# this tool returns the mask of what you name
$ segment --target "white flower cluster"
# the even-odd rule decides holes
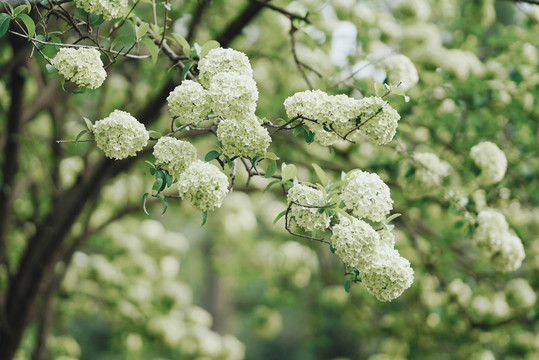
[[[369,291],[373,295],[380,301],[390,301],[398,297],[407,289],[412,285],[414,277],[414,272],[410,265],[410,262],[399,254],[399,252],[392,247],[384,246],[378,246],[371,259],[371,266],[369,271],[363,273],[362,278],[362,283]]]
[[[219,123],[217,129],[217,136],[223,147],[223,153],[230,157],[236,156],[253,158],[258,155],[263,155],[270,144],[271,138],[268,132],[259,122],[255,115],[251,115],[241,120],[231,119],[227,119]]]
[[[393,54],[384,59],[383,66],[386,71],[389,82],[393,85],[401,83],[400,88],[406,91],[414,87],[417,83],[419,79],[417,70],[411,60],[407,56],[400,54]]]
[[[190,142],[179,140],[169,136],[160,137],[153,149],[153,153],[157,163],[165,164],[163,166],[175,179],[179,179],[181,174],[192,162],[196,160],[196,149]]]
[[[210,211],[221,206],[222,201],[228,192],[228,177],[220,171],[217,167],[212,164],[196,160],[180,175],[179,182],[179,193],[182,198],[187,200],[202,211]]]
[[[115,110],[106,118],[98,121],[94,124],[93,133],[98,147],[103,150],[107,157],[120,160],[136,154],[136,152],[142,150],[147,144],[149,137],[148,132],[143,124],[139,122],[129,113],[119,110]]]
[[[443,178],[448,176],[451,168],[451,166],[445,161],[440,160],[434,153],[427,153],[415,152],[413,155],[413,159],[418,163],[415,172],[415,180],[425,187],[435,187],[441,185]]]
[[[355,267],[360,273],[362,283],[379,301],[390,301],[401,295],[413,282],[413,271],[408,260],[402,257],[394,247],[394,236],[388,231],[384,230],[379,233],[364,221],[354,218],[350,219],[343,217],[338,224],[333,227],[332,245],[336,253],[347,265]]]
[[[209,51],[205,57],[199,61],[198,67],[199,71],[199,79],[202,85],[209,88],[214,76],[220,73],[227,72],[233,72],[250,77],[253,75],[252,69],[248,58],[244,53],[231,49],[217,48]]]
[[[389,143],[395,135],[400,117],[397,111],[390,106],[386,101],[379,97],[367,97],[359,100],[360,106],[359,122],[364,123],[359,129],[359,131],[370,138],[374,142],[377,144],[382,145]]]
[[[330,216],[325,211],[321,213],[319,212],[319,208],[313,207],[305,207],[292,204],[290,214],[298,226],[307,231],[322,230],[328,228],[330,221]],[[295,184],[289,191],[287,195],[287,201],[310,206],[325,205],[323,194],[321,191],[302,184]]]
[[[211,106],[213,112],[227,118],[239,119],[254,114],[256,109],[256,102],[258,99],[258,91],[255,82],[251,76],[246,75],[236,72],[221,72],[212,77],[209,87],[209,93],[212,101]]]
[[[502,272],[508,272],[513,271],[519,268],[525,256],[524,249],[521,240],[510,232],[507,222],[503,214],[493,209],[487,209],[480,212],[478,216],[478,225],[473,240],[475,246],[488,258],[495,269]]]
[[[377,174],[367,172],[359,170],[353,170],[346,177],[347,183],[342,190],[341,197],[348,209],[351,209],[354,215],[360,218],[365,217],[373,221],[382,221],[389,213],[392,209],[393,201],[391,198],[389,187],[383,182]]]
[[[507,166],[507,160],[503,151],[498,146],[491,142],[482,142],[471,148],[470,155],[477,166],[481,169],[481,173],[479,179],[483,184],[488,185],[496,183],[502,180],[505,174]]]
[[[125,12],[128,6],[128,0],[75,0],[75,6],[82,9],[88,13],[95,13],[99,15],[102,15],[105,20],[109,20],[121,17],[125,15]]]
[[[195,122],[200,120],[210,112],[210,97],[208,92],[199,84],[190,80],[185,80],[171,92],[167,99],[170,109],[171,114],[186,122]]]
[[[61,48],[56,55],[52,62],[59,74],[63,75],[65,79],[73,82],[82,87],[86,87],[90,89],[94,89],[100,87],[107,75],[106,71],[104,70],[103,63],[100,58],[100,54],[98,50],[91,48],[81,48],[76,49],[72,48]]]
[[[331,96],[320,90],[306,90],[308,91],[298,92],[286,99],[284,104],[287,115],[291,118],[301,115],[315,121],[305,120],[306,125],[311,131],[315,133],[315,140],[324,146],[328,146],[333,144],[341,138],[335,132],[343,136],[356,127],[355,120],[360,112],[359,103],[357,100],[342,94],[341,95]]]
[[[348,266],[354,267],[361,272],[368,270],[371,266],[375,249],[381,245],[379,234],[365,221],[355,218],[342,217],[339,223],[333,226],[332,245],[335,250],[335,254],[339,256]]]

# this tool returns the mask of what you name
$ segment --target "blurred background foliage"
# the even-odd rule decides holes
[[[135,165],[109,180],[69,229],[66,244],[73,256],[55,264],[51,289],[41,296],[36,317],[28,326],[16,359],[30,359],[38,346],[45,359],[429,359],[539,359],[539,314],[536,297],[539,286],[539,167],[538,121],[539,117],[539,6],[508,1],[421,0],[377,1],[274,1],[270,2],[295,14],[308,15],[311,25],[295,20],[298,58],[319,74],[306,70],[313,85],[331,94],[374,95],[373,83],[386,79],[379,62],[390,52],[408,55],[419,70],[419,85],[407,92],[410,102],[393,95],[388,100],[402,115],[396,139],[388,146],[377,146],[365,140],[355,145],[343,143],[329,149],[283,132],[269,147],[285,162],[297,164],[299,179],[315,179],[310,163],[316,162],[337,180],[342,172],[357,168],[378,173],[391,189],[395,201],[397,248],[415,270],[415,284],[394,302],[380,303],[357,284],[346,293],[342,265],[325,245],[291,237],[284,228],[283,219],[273,225],[273,218],[287,206],[277,187],[262,193],[268,181],[254,178],[247,187],[245,174],[238,174],[234,192],[227,197],[221,209],[209,214],[207,224],[200,229],[200,213],[188,204],[171,200],[167,213],[161,217],[159,203],[149,203],[150,218],[141,212],[140,197],[151,188],[152,179],[144,162],[150,155],[141,156]],[[164,55],[156,62],[120,58],[108,70],[108,77],[102,88],[77,95],[60,90],[58,75],[44,72],[45,61],[36,53],[23,69],[25,96],[30,110],[46,84],[55,84],[59,99],[50,110],[34,112],[20,135],[21,147],[8,239],[8,263],[15,269],[36,226],[55,205],[56,194],[73,186],[88,167],[103,156],[92,142],[58,146],[53,140],[74,138],[85,126],[82,116],[98,121],[117,108],[137,114],[170,80],[179,81],[179,74]],[[290,19],[265,7],[228,45],[249,55],[260,94],[257,115],[273,120],[286,117],[282,104],[285,98],[308,87],[291,57]],[[525,245],[526,258],[521,268],[511,274],[496,273],[471,245],[472,227],[463,219],[462,206],[474,213],[487,206],[501,210]],[[234,19],[253,3],[236,0],[191,1],[171,0],[172,30],[199,44],[223,36]],[[433,152],[453,167],[442,189],[428,194],[414,194],[413,181],[405,175],[410,161],[401,154],[414,151]],[[494,141],[509,159],[507,172],[503,182],[483,188],[478,182],[468,150],[481,141]],[[8,113],[11,89],[4,73],[0,83],[0,113]],[[0,66],[7,66],[18,51],[9,41],[0,42]],[[168,129],[170,118],[164,106],[153,110],[161,116],[149,129],[161,131]],[[214,138],[191,138],[201,156],[218,145]],[[150,19],[151,5],[142,2],[135,11],[140,17]],[[0,272],[0,291],[5,294],[9,276],[4,266]],[[200,15],[195,31],[189,26]],[[6,124],[2,115],[3,144]],[[53,56],[55,47],[44,47]]]

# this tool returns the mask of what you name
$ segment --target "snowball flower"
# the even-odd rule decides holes
[[[384,59],[383,63],[383,67],[385,68],[389,82],[393,85],[401,83],[400,88],[406,91],[410,89],[416,85],[419,79],[417,70],[411,60],[407,56],[400,54],[393,54]]]
[[[359,170],[353,170],[347,175],[346,179],[348,182],[344,187],[342,191],[341,196],[347,208],[352,210],[353,214],[360,218],[365,217],[373,221],[383,221],[385,217],[392,209],[393,202],[390,195],[390,190],[386,184],[382,181],[378,175]]]
[[[84,48],[82,47],[77,49],[73,48],[61,48],[56,55],[52,62],[59,74],[63,75],[65,79],[74,82],[79,86],[94,89],[100,87],[107,75],[106,71],[104,70],[103,63],[100,58],[100,54],[98,50],[91,48]]]
[[[209,92],[211,99],[211,108],[215,113],[224,117],[235,119],[247,117],[255,113],[256,107],[256,102],[258,99],[258,92],[255,81],[249,76],[234,72],[225,72],[217,74],[213,77],[209,88]]]
[[[491,262],[494,269],[505,273],[517,270],[521,265],[525,257],[524,247],[520,238],[510,233],[506,233],[500,248],[498,251],[491,256]]]
[[[252,77],[253,73],[248,57],[243,53],[232,49],[217,48],[209,51],[205,57],[199,61],[198,67],[199,71],[199,79],[201,84],[206,87],[209,87],[215,76],[220,73],[225,72],[234,72],[248,77]]]
[[[376,249],[371,257],[371,267],[366,271],[361,273],[362,283],[369,291],[373,295],[380,301],[390,301],[400,296],[404,291],[410,287],[413,282],[414,276],[414,272],[410,265],[410,262],[399,254],[397,250],[386,246],[381,246]]]
[[[297,225],[307,231],[322,230],[326,229],[329,225],[330,217],[325,211],[321,213],[319,212],[319,208],[313,207],[306,207],[293,204],[291,207],[290,215],[295,221]],[[304,205],[315,206],[317,205],[324,206],[325,202],[323,194],[321,191],[302,184],[295,184],[289,191],[287,195],[287,201]]]
[[[229,119],[219,122],[217,129],[217,136],[223,147],[223,153],[231,157],[236,156],[252,158],[258,155],[263,155],[271,142],[271,138],[267,130],[259,122],[255,115],[253,115],[245,119]]]
[[[146,146],[149,139],[149,135],[144,125],[136,120],[130,113],[119,110],[115,110],[106,118],[98,121],[94,124],[93,133],[98,147],[103,150],[107,157],[120,160],[136,154],[136,152],[141,150]]]
[[[481,169],[481,173],[479,179],[483,184],[488,185],[496,183],[502,180],[505,174],[507,166],[507,160],[503,151],[498,146],[491,142],[482,142],[471,148],[470,155],[477,166]]]
[[[182,198],[189,201],[196,207],[203,211],[213,210],[221,206],[222,201],[228,192],[228,186],[229,184],[227,176],[220,171],[217,167],[212,164],[196,160],[179,176],[179,193]]]
[[[310,130],[315,133],[315,140],[324,146],[328,146],[333,144],[341,138],[334,131],[338,132],[341,136],[345,135],[356,127],[356,119],[360,113],[360,101],[342,94],[341,95],[331,96],[320,90],[306,90],[308,91],[298,92],[286,99],[284,104],[287,115],[291,118],[302,115],[317,122],[306,120],[305,123]]]
[[[306,90],[308,91],[298,92],[284,100],[284,106],[288,117],[293,118],[298,115],[302,115],[314,119],[323,118],[327,110],[327,104],[329,100],[329,95],[320,90]]]
[[[492,209],[485,209],[480,212],[478,216],[478,226],[475,232],[473,240],[474,245],[483,253],[485,257],[489,258],[493,267],[498,271],[503,272],[508,272],[513,271],[519,268],[525,256],[524,249],[521,240],[510,232],[508,225],[502,213]]]
[[[394,138],[400,117],[397,111],[390,106],[386,101],[379,97],[367,97],[359,100],[359,118],[360,124],[364,123],[358,130],[377,144],[382,145],[389,143]]]
[[[162,166],[171,173],[174,179],[178,179],[183,171],[194,161],[196,160],[196,149],[190,142],[179,140],[169,136],[164,136],[159,139],[153,149],[153,153],[157,163],[165,164]]]
[[[186,122],[195,122],[200,120],[204,117],[211,111],[210,104],[210,97],[208,92],[199,84],[190,80],[185,80],[171,92],[167,99],[171,114]]]
[[[533,289],[527,280],[523,278],[515,278],[508,282],[505,289],[508,301],[512,304],[511,305],[517,308],[522,308],[526,309],[531,308],[535,305],[536,301],[536,295]]]
[[[372,256],[376,248],[381,245],[379,234],[367,223],[356,218],[350,219],[346,217],[342,217],[339,223],[333,227],[333,234],[331,238],[333,248],[335,249],[335,254],[339,256],[346,265],[357,268],[361,273],[371,266]]]
[[[105,20],[109,20],[117,18],[124,16],[126,10],[128,6],[128,0],[75,0],[75,6],[82,9],[88,13],[95,13],[99,15],[102,15]]]
[[[449,173],[451,166],[445,161],[440,160],[434,153],[425,153],[417,152],[413,154],[414,161],[417,162],[415,173],[415,180],[428,187],[435,187],[441,185],[443,178],[449,175]]]

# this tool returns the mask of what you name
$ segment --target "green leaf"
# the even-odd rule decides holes
[[[56,68],[52,65],[48,64],[46,64],[46,69],[47,73],[51,74],[55,72],[56,72]]]
[[[23,13],[21,13],[16,16],[21,20],[22,20],[27,29],[28,34],[28,38],[29,40],[33,38],[35,33],[35,24],[33,20],[27,15]]]
[[[298,127],[294,129],[293,128],[292,135],[295,137],[300,133],[304,131],[305,130],[301,127]]]
[[[83,117],[84,120],[88,129],[92,134],[93,131],[93,127],[94,127],[93,123],[88,119],[89,118]]]
[[[347,279],[344,284],[344,288],[347,293],[349,293],[350,292],[351,282],[349,279]]]
[[[374,83],[374,87],[376,96],[380,97],[384,95],[386,91],[384,84],[378,83]]]
[[[141,41],[146,47],[150,53],[154,64],[157,62],[158,54],[158,49],[154,42],[148,38],[142,38]]]
[[[82,130],[77,136],[75,139],[75,143],[77,143],[80,137],[87,133],[89,131],[87,130]]]
[[[7,31],[9,27],[9,24],[11,20],[11,18],[8,14],[4,13],[0,13],[0,38],[4,36]]]
[[[312,165],[314,170],[316,174],[320,180],[323,186],[327,186],[329,182],[328,176],[320,166],[314,163]]]
[[[209,152],[205,155],[205,161],[208,162],[215,159],[221,155],[218,151],[213,150]]]
[[[182,124],[181,125],[181,121],[178,117],[176,120],[175,118],[175,124],[176,128],[180,127]]]
[[[201,227],[204,226],[207,220],[207,211],[202,211],[202,222]]]
[[[308,144],[312,143],[314,140],[315,136],[314,132],[311,131],[304,128],[303,127],[304,132],[304,136],[305,140],[307,143]]]
[[[128,44],[132,44],[133,42],[133,40],[132,35],[128,34],[124,34],[126,35],[121,35],[117,37],[112,41],[111,45],[111,49],[115,48],[115,46],[119,44],[127,47]]]
[[[150,167],[155,169],[155,165],[149,161],[145,161]]]
[[[162,137],[162,134],[159,132],[157,131],[151,130],[149,131],[148,131],[150,138],[154,139],[158,139]]]
[[[284,210],[278,214],[276,218],[274,219],[273,224],[275,225],[277,222],[278,221],[287,213],[288,209],[287,209],[285,210]]]
[[[85,93],[86,89],[85,87],[82,87],[78,90],[73,92],[73,94],[81,94]]]
[[[26,9],[27,9],[27,5],[26,4],[24,5],[20,5],[15,8],[13,12],[13,16],[16,16]]]
[[[193,63],[192,61],[187,63],[186,63],[183,69],[182,68],[181,77],[181,81],[184,81]]]
[[[150,215],[147,210],[146,207],[146,198],[148,197],[149,193],[145,193],[142,197],[142,203],[143,211],[148,215]]]
[[[401,216],[403,214],[399,213],[396,213],[388,217],[385,221],[386,224],[388,224],[393,220]]]
[[[404,98],[405,94],[405,90],[400,87],[395,87],[391,89],[391,93],[395,95],[403,96]]]
[[[264,192],[265,192],[273,185],[281,181],[279,180],[273,180],[275,181],[271,181],[266,187],[263,191]]]
[[[152,190],[156,191],[160,191],[160,190],[164,183],[164,179],[161,177],[157,177],[152,187]],[[161,172],[157,172],[156,175],[160,173]]]
[[[187,40],[183,37],[182,36],[175,33],[172,33],[171,36],[173,40],[174,41],[181,47],[184,54],[185,55],[189,56],[190,52],[191,52],[191,48]]]
[[[272,152],[266,152],[264,156],[265,159],[274,160],[278,160],[280,159],[277,155]]]
[[[330,250],[333,254],[335,253],[335,249],[332,244],[332,240],[331,238],[329,244]]]
[[[267,178],[271,178],[274,174],[276,170],[277,164],[275,160],[271,160],[269,165],[268,166],[266,170],[265,177]]]
[[[199,54],[200,58],[204,58],[210,50],[220,47],[220,43],[215,40],[211,40],[203,44]]]
[[[164,172],[165,176],[165,180],[167,187],[170,187],[172,184],[173,180],[173,176],[167,171]]]
[[[160,193],[156,195],[161,199],[161,200],[163,204],[164,209],[163,210],[162,215],[167,211],[168,205],[168,199],[162,194]]]
[[[283,182],[294,178],[297,172],[297,169],[295,165],[293,164],[290,164],[286,165],[282,172],[281,176]]]
[[[260,156],[256,155],[258,156],[255,156],[252,160],[252,165],[253,169],[257,174],[259,173],[257,168],[256,167],[257,163],[260,158]]]
[[[27,13],[30,13],[32,9],[32,7],[31,3],[27,0],[25,0],[26,5],[28,10],[27,9]]]
[[[136,32],[136,36],[137,40],[140,39],[148,32],[149,28],[149,24],[147,23],[142,23],[141,25],[137,27]]]

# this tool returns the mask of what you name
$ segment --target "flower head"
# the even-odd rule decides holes
[[[156,159],[157,163],[165,164],[162,166],[168,170],[175,179],[179,179],[181,174],[192,162],[196,160],[196,149],[190,142],[179,140],[169,136],[160,137],[153,149],[153,154]]]
[[[445,161],[440,160],[434,153],[423,153],[417,152],[413,154],[413,159],[418,163],[415,172],[415,180],[427,187],[431,186],[433,187],[441,185],[443,178],[449,175],[449,173],[451,166]]]
[[[223,147],[223,153],[231,157],[236,156],[253,158],[258,155],[263,155],[271,142],[271,138],[268,132],[259,122],[255,115],[253,115],[245,119],[235,120],[237,119],[227,119],[219,123],[217,129],[217,136]]]
[[[393,54],[384,59],[383,64],[387,74],[388,79],[391,84],[395,85],[401,83],[400,87],[405,91],[410,89],[414,87],[417,83],[419,79],[417,70],[412,62],[409,58],[404,55],[400,54]]]
[[[339,223],[333,226],[332,245],[335,250],[335,254],[339,256],[346,265],[357,268],[361,272],[371,267],[372,257],[375,249],[381,245],[379,235],[370,225],[363,221],[356,218],[350,219],[346,217],[342,217]]]
[[[129,113],[119,110],[115,110],[106,118],[98,121],[94,124],[93,133],[98,147],[103,150],[107,157],[120,160],[130,156],[134,156],[136,152],[142,150],[147,144],[149,137],[148,132],[143,124],[139,122]]]
[[[297,225],[307,231],[322,230],[326,229],[329,225],[330,217],[325,211],[321,213],[319,212],[319,208],[313,207],[306,207],[293,204],[290,209],[291,210],[290,215],[295,221]],[[288,202],[294,202],[298,204],[313,206],[319,205],[324,207],[325,203],[322,191],[300,184],[295,184],[289,191],[287,197]]]
[[[347,208],[351,209],[354,215],[360,218],[365,217],[373,221],[382,221],[392,208],[393,202],[391,198],[389,187],[383,182],[377,174],[367,172],[359,170],[353,170],[346,176],[347,184],[343,188],[341,196]]]
[[[100,54],[98,50],[91,48],[84,48],[82,47],[77,49],[73,48],[61,48],[53,59],[53,63],[59,74],[63,75],[65,79],[73,82],[82,87],[86,87],[90,89],[94,89],[100,87],[107,75],[106,71],[104,70],[103,63],[100,58]]]
[[[234,72],[248,77],[252,77],[253,73],[248,57],[243,53],[232,49],[217,48],[209,51],[205,57],[199,61],[198,70],[199,68],[199,79],[202,85],[208,88],[216,75],[223,72]]]
[[[507,166],[507,160],[503,151],[498,146],[491,142],[482,142],[472,147],[470,154],[471,157],[477,166],[482,170],[478,180],[487,185],[493,184],[502,180],[505,174]]]
[[[234,72],[222,72],[217,74],[213,77],[209,87],[209,94],[211,98],[211,109],[217,114],[225,118],[238,119],[249,117],[255,113],[256,107],[256,102],[258,99],[258,92],[255,81],[249,76]]]
[[[523,245],[520,239],[509,231],[509,227],[503,214],[493,209],[485,209],[480,212],[478,216],[478,226],[475,232],[473,240],[474,245],[483,253],[486,258],[490,259],[492,266],[497,270],[501,272],[508,272],[513,271],[519,268],[525,256]]]
[[[413,282],[414,276],[414,272],[410,265],[410,262],[399,254],[393,247],[379,246],[371,257],[371,267],[366,271],[361,273],[362,283],[369,291],[373,295],[380,301],[390,301],[400,296],[404,291],[410,287]]]
[[[124,15],[126,10],[128,6],[128,0],[75,0],[76,7],[81,8],[88,13],[95,13],[99,15],[102,15],[105,20],[109,20],[121,17]]]
[[[196,160],[179,176],[179,193],[182,198],[189,201],[196,207],[203,211],[213,210],[221,206],[222,201],[228,192],[228,186],[229,184],[227,176],[220,171],[217,167],[212,164]]]
[[[389,143],[395,135],[400,117],[399,113],[380,97],[367,97],[359,100],[359,117],[360,124],[363,123],[359,129],[359,131],[370,138],[374,142],[377,144],[382,145]]]
[[[171,92],[167,99],[170,109],[171,114],[186,122],[194,122],[200,120],[210,112],[210,97],[207,91],[199,84],[190,80],[185,80]]]

